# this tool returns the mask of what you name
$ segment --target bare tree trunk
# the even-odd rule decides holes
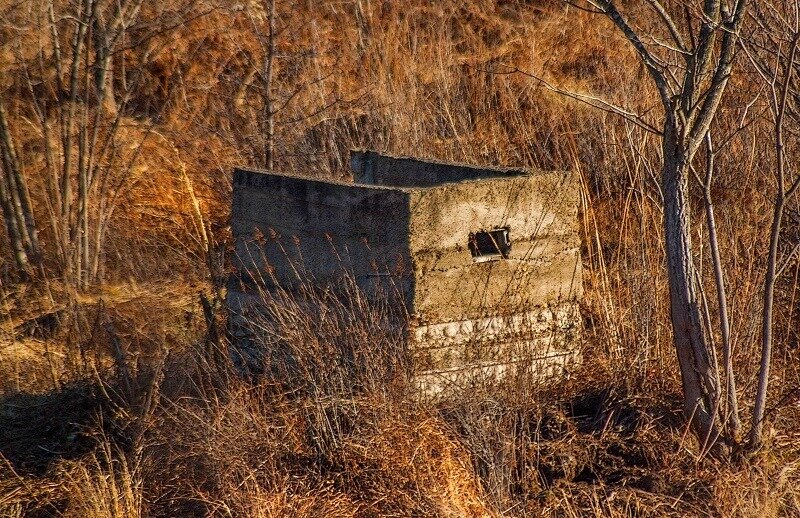
[[[640,37],[634,25],[630,24],[613,0],[587,0],[588,4],[609,18],[633,47],[654,83],[664,109],[663,131],[659,132],[643,119],[607,104],[611,112],[619,114],[661,135],[663,153],[662,188],[664,200],[664,222],[673,337],[680,366],[684,392],[684,411],[703,447],[716,449],[723,430],[720,425],[720,382],[715,350],[707,340],[710,335],[702,310],[700,274],[695,268],[692,255],[688,175],[692,160],[710,129],[732,73],[740,30],[749,0],[736,0],[732,3],[710,0],[702,3],[702,14],[693,21],[694,14],[687,8],[681,13],[685,20],[680,25],[669,10],[656,0],[645,2],[655,12],[664,35],[671,43],[651,42]],[[663,51],[669,49],[670,58],[666,60]],[[725,442],[734,442],[734,438],[724,436]]]
[[[234,104],[238,109],[244,105],[245,97],[248,89],[252,84],[258,72],[258,66],[253,62],[248,69],[243,79],[239,85],[233,97],[234,101]]]
[[[783,138],[783,121],[786,107],[788,88],[791,78],[791,67],[784,86],[780,103],[776,102],[776,115],[774,127],[775,135],[776,167],[776,196],[774,204],[773,220],[771,225],[767,269],[764,282],[762,317],[762,347],[758,379],[750,438],[750,442],[753,447],[757,447],[761,444],[763,437],[763,422],[769,381],[772,347],[774,292],[777,275],[778,249],[780,233],[786,198],[785,187],[785,152]],[[795,39],[795,45],[791,53],[790,68],[793,64],[797,43]]]
[[[20,164],[17,157],[14,142],[8,126],[7,116],[2,98],[0,98],[0,151],[2,155],[2,162],[6,172],[6,179],[8,187],[8,194],[15,217],[15,222],[18,227],[18,232],[27,250],[30,250],[33,244],[29,225],[26,220],[26,206],[30,210],[30,203],[25,182],[20,170]],[[35,225],[33,229],[35,235]]]
[[[80,282],[81,270],[79,262],[81,257],[78,249],[72,245],[78,242],[79,234],[77,215],[73,215],[73,194],[72,189],[73,163],[72,152],[78,102],[79,74],[83,51],[86,40],[86,33],[94,11],[95,4],[94,0],[82,0],[79,11],[81,18],[75,21],[77,25],[72,42],[69,85],[66,116],[62,115],[62,141],[63,163],[61,175],[61,197],[62,201],[61,214],[62,221],[61,238],[66,255],[63,266],[65,279],[77,287]]]
[[[750,437],[750,442],[753,447],[757,447],[762,443],[763,424],[770,371],[772,344],[774,292],[777,275],[777,262],[779,237],[784,208],[783,186],[779,186],[780,192],[774,206],[773,221],[771,226],[769,250],[764,285],[762,317],[762,346],[757,390],[753,415],[753,420]]]
[[[774,145],[776,162],[775,175],[776,185],[766,271],[763,292],[762,323],[762,346],[756,394],[749,440],[751,447],[756,448],[760,446],[763,440],[763,424],[768,390],[773,342],[773,317],[775,284],[784,267],[778,267],[779,246],[781,227],[787,200],[792,198],[800,186],[800,175],[794,175],[787,190],[787,154],[784,141],[784,126],[786,118],[792,115],[788,107],[790,97],[794,97],[793,80],[800,42],[800,23],[797,18],[798,7],[795,3],[794,25],[788,33],[792,36],[788,46],[788,54],[780,53],[774,54],[778,58],[777,67],[767,66],[752,55],[748,54],[751,60],[771,90],[771,106],[773,117]],[[780,74],[781,68],[784,72],[782,78]],[[792,259],[790,254],[786,261]]]
[[[739,415],[735,375],[733,367],[732,347],[730,333],[730,325],[727,304],[727,299],[718,241],[713,204],[711,200],[710,191],[704,194],[706,202],[706,218],[709,231],[709,247],[711,251],[720,321],[720,329],[722,341],[723,362],[725,371],[727,411],[725,418],[725,424],[729,437],[735,440],[741,432],[741,423]]]
[[[272,79],[274,68],[276,20],[275,5],[275,0],[267,0],[265,3],[268,10],[269,28],[267,48],[267,56],[265,56],[265,71],[264,78],[265,86],[264,109],[264,115],[266,128],[264,165],[266,169],[272,170],[274,166],[274,118],[275,112],[273,107],[272,88]]]
[[[2,135],[2,148],[0,151],[4,173],[4,181],[6,184],[6,192],[8,209],[12,217],[11,220],[15,227],[15,232],[26,252],[31,248],[31,240],[26,225],[16,179],[15,165],[15,161],[12,156],[9,156],[8,147],[11,143],[9,134]]]
[[[0,160],[4,173],[0,195],[2,198],[4,217],[15,254],[16,260],[18,265],[25,275],[29,274],[28,268],[31,262],[37,265],[41,263],[41,253],[33,211],[26,179],[23,173],[10,130],[2,97],[0,97]]]
[[[44,0],[37,4],[44,27],[39,36],[37,55],[22,51],[22,43],[16,42],[17,59],[40,132],[31,153],[41,152],[44,163],[42,175],[46,197],[43,205],[52,234],[52,247],[64,284],[72,288],[85,289],[96,276],[101,247],[110,216],[102,211],[115,203],[104,204],[106,179],[120,176],[120,159],[114,141],[121,124],[121,117],[134,84],[143,77],[144,71],[132,71],[129,87],[122,73],[119,84],[125,87],[125,96],[115,97],[112,70],[115,55],[120,57],[121,68],[125,59],[123,48],[126,30],[137,23],[144,0],[76,0],[58,3],[53,0]],[[40,263],[41,254],[23,164],[26,157],[17,157],[12,133],[8,126],[17,120],[8,121],[0,93],[0,207],[16,261],[23,271]],[[30,74],[31,56],[38,64],[38,74]],[[42,87],[53,93],[54,100],[41,94]],[[115,198],[124,182],[120,180],[113,190]],[[135,158],[126,166],[131,170]]]
[[[727,403],[728,407],[724,419],[727,435],[737,441],[741,432],[741,423],[739,415],[735,375],[733,367],[732,348],[730,334],[730,326],[724,277],[720,254],[711,188],[712,180],[715,169],[711,133],[706,133],[707,153],[706,177],[703,186],[703,193],[709,237],[709,245],[714,273],[720,323],[720,330],[722,341],[723,361],[725,373]]]
[[[4,166],[0,180],[0,209],[2,213],[7,232],[13,251],[14,258],[20,273],[25,276],[29,273],[30,264],[25,249],[23,241],[19,233],[19,227],[16,218],[16,214],[12,206],[7,179],[8,173]]]
[[[103,34],[105,28],[101,21],[97,21],[94,28],[95,34],[95,56],[94,85],[99,105],[104,110],[113,116],[117,113],[117,105],[113,88],[113,76],[112,55],[108,45],[108,37]],[[95,20],[99,20],[98,16]]]
[[[78,246],[77,270],[79,284],[82,290],[88,289],[89,271],[89,241],[88,218],[88,168],[86,163],[80,165],[79,176],[78,203],[78,222],[76,235]]]
[[[668,279],[671,299],[671,315],[675,346],[681,370],[684,394],[684,413],[704,447],[712,447],[721,435],[718,417],[720,394],[717,367],[706,339],[700,306],[698,278],[693,259],[691,241],[690,208],[688,201],[689,173],[685,148],[672,121],[665,123],[665,131],[663,143],[664,157],[663,176],[665,241],[667,252]]]

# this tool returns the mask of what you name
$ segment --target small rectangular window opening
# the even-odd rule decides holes
[[[470,233],[468,244],[473,261],[480,262],[504,259],[508,259],[511,248],[510,236],[508,227],[504,227],[488,231],[482,231]]]

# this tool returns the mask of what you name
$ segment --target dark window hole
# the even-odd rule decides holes
[[[505,227],[497,229],[470,233],[468,244],[473,260],[477,262],[504,259],[508,259],[511,248],[510,236],[508,227]]]

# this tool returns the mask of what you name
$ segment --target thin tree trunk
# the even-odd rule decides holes
[[[7,209],[13,213],[12,223],[16,225],[18,238],[23,246],[27,260],[39,265],[41,260],[41,253],[33,211],[26,179],[23,173],[21,164],[17,155],[12,135],[9,129],[7,116],[2,98],[0,98],[0,152],[3,166],[5,170],[5,183],[7,202]]]
[[[78,206],[78,226],[76,235],[78,246],[78,254],[76,266],[80,287],[84,290],[88,288],[89,264],[89,243],[88,220],[88,168],[86,163],[81,165],[79,172]]]
[[[244,77],[238,87],[233,97],[235,107],[240,108],[244,105],[245,97],[248,89],[252,84],[258,72],[258,67],[256,63],[252,63],[248,69]]]
[[[784,121],[787,114],[787,105],[792,85],[792,79],[797,57],[800,32],[796,26],[785,68],[786,72],[782,83],[778,82],[777,74],[772,85],[772,105],[774,116],[775,151],[776,167],[775,173],[776,189],[773,217],[770,234],[770,240],[763,294],[762,323],[762,346],[757,388],[750,435],[750,445],[754,448],[760,446],[763,440],[763,424],[769,381],[773,340],[773,314],[775,286],[779,272],[777,265],[778,261],[778,251],[783,215],[787,199],[792,197],[800,184],[800,175],[794,179],[791,186],[786,191],[786,150],[784,144]],[[780,91],[776,90],[775,84],[780,84]]]
[[[49,220],[49,224],[54,236],[59,236],[58,212],[61,206],[58,171],[51,136],[49,116],[45,104],[38,99],[34,90],[33,81],[25,68],[25,77],[29,94],[34,101],[34,105],[42,134],[42,142],[44,149],[45,171],[45,189],[46,195],[45,199]],[[39,70],[42,76],[46,75],[48,67],[45,63],[44,52],[40,42],[38,57]],[[55,51],[59,48],[55,43],[54,48],[54,58],[57,70],[55,74],[60,75],[61,70],[60,59],[60,52]],[[61,240],[55,238],[57,256],[61,261],[65,255],[61,247]],[[52,2],[48,9],[48,14],[52,16]],[[52,30],[51,37],[57,37],[57,31]]]
[[[94,243],[93,254],[91,258],[91,277],[94,282],[102,281],[102,277],[100,267],[104,241],[106,224],[104,219],[110,218],[111,214],[107,214],[105,199],[101,199],[97,217],[97,223],[94,230]]]
[[[14,221],[17,226],[18,233],[25,246],[26,250],[30,250],[32,246],[32,242],[25,219],[25,215],[21,193],[23,190],[19,183],[20,178],[24,181],[19,171],[19,164],[12,136],[9,129],[4,104],[2,98],[0,98],[0,153],[2,153],[2,162],[6,172],[7,190],[13,212],[15,216]]]
[[[3,161],[7,172],[6,178],[8,183],[11,206],[14,213],[18,232],[27,251],[32,249],[32,242],[26,223],[20,195],[20,187],[17,182],[18,178],[17,174],[15,170],[14,161],[4,153]]]
[[[697,275],[693,260],[691,242],[690,211],[688,200],[688,164],[684,151],[686,147],[681,144],[674,123],[667,121],[663,144],[664,153],[663,186],[665,203],[664,218],[668,274],[671,303],[671,315],[675,346],[682,374],[684,397],[684,412],[705,449],[713,447],[721,435],[718,417],[720,394],[717,369],[706,341],[698,294]]]
[[[123,15],[121,7],[115,7],[116,12],[112,23],[108,24],[101,8],[97,10],[92,29],[95,48],[95,61],[93,73],[94,79],[94,85],[99,107],[111,116],[115,116],[118,108],[113,87],[113,67],[111,47],[112,36],[108,32],[115,29],[119,22],[119,18]]]
[[[269,19],[269,27],[267,51],[264,80],[265,86],[264,113],[266,129],[265,142],[265,169],[272,170],[274,166],[274,115],[272,93],[272,82],[275,48],[276,17],[275,10],[275,0],[268,0],[265,3],[269,11],[268,15]]]
[[[771,228],[767,268],[764,284],[762,319],[762,346],[757,390],[753,414],[753,420],[750,438],[750,442],[753,447],[759,446],[762,442],[763,424],[770,371],[772,344],[772,328],[774,300],[774,290],[777,277],[777,260],[780,231],[785,201],[783,197],[783,186],[779,184],[779,194],[774,206],[773,220]]]
[[[7,232],[13,251],[14,258],[20,273],[24,276],[28,274],[30,265],[21,236],[19,234],[19,227],[16,218],[16,214],[12,206],[9,192],[9,188],[6,175],[8,174],[4,166],[0,180],[0,209],[2,213]]]
[[[720,321],[720,329],[722,341],[723,360],[725,372],[728,409],[724,424],[729,438],[736,440],[741,432],[741,424],[739,415],[735,376],[733,365],[727,298],[720,254],[713,202],[711,194],[711,182],[714,172],[714,156],[710,132],[705,136],[708,147],[708,155],[706,177],[703,187],[706,217],[709,235],[709,246],[712,258]]]
[[[84,0],[80,6],[82,18],[76,22],[77,26],[72,43],[72,61],[70,67],[69,96],[67,100],[68,107],[66,117],[62,119],[62,151],[64,155],[61,180],[61,196],[62,200],[61,215],[62,221],[61,238],[65,252],[64,275],[68,282],[76,283],[80,277],[80,269],[74,268],[80,257],[78,250],[74,246],[78,239],[77,221],[73,221],[72,200],[72,188],[71,181],[73,168],[72,159],[72,152],[78,92],[79,74],[88,23],[92,17],[94,0]]]

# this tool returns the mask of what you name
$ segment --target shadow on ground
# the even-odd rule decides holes
[[[17,474],[39,476],[44,475],[50,466],[59,461],[79,458],[93,449],[97,443],[96,435],[102,428],[104,414],[109,410],[109,401],[100,385],[84,381],[69,384],[57,390],[41,394],[17,393],[0,398],[0,455],[6,459]]]

